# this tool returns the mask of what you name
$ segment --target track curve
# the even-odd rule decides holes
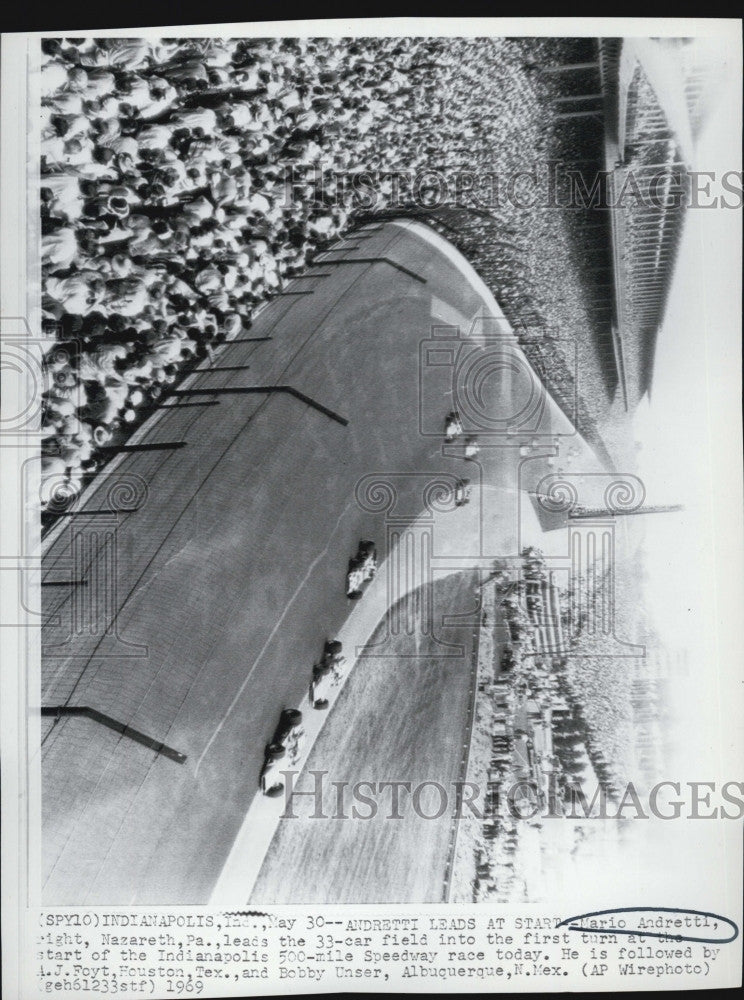
[[[78,513],[62,519],[44,543],[43,578],[48,582],[83,575],[87,588],[46,587],[44,613],[59,620],[43,629],[43,705],[89,705],[186,754],[183,766],[80,718],[45,719],[42,765],[44,903],[198,903],[209,898],[255,792],[266,743],[282,707],[300,703],[325,638],[340,632],[355,613],[354,642],[364,644],[387,609],[384,598],[352,608],[344,595],[345,566],[361,537],[375,538],[383,561],[391,508],[360,504],[356,488],[366,476],[395,477],[399,523],[411,524],[422,513],[420,476],[478,476],[491,503],[473,508],[460,568],[502,553],[517,536],[515,439],[482,451],[477,464],[466,463],[457,447],[443,449],[439,430],[451,399],[422,379],[422,352],[436,328],[451,340],[454,326],[477,341],[486,328],[506,330],[496,303],[462,258],[440,238],[415,222],[369,227],[331,250],[259,315],[249,336],[271,340],[225,344],[212,368],[196,371],[183,386],[200,392],[178,398],[139,430],[136,441],[150,446],[183,440],[180,450],[153,448],[123,455],[80,501]],[[506,368],[479,389],[477,404],[508,416],[521,411],[536,388],[524,366],[517,373]],[[105,516],[110,476],[134,476],[148,484],[146,499],[136,510]],[[529,434],[575,432],[548,396]],[[286,384],[349,422],[345,425],[294,394],[234,391]],[[545,474],[544,463],[534,462],[522,490]],[[202,399],[218,405],[185,406]],[[102,546],[110,523],[111,545]]]

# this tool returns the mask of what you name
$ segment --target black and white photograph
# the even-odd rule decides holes
[[[14,941],[16,976],[7,997],[128,993],[239,996],[289,992],[705,989],[741,985],[744,694],[742,690],[741,235],[741,20],[401,18],[37,32],[2,36],[2,487],[4,939]]]

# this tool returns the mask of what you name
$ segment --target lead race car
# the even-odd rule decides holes
[[[445,442],[450,443],[457,439],[463,433],[463,429],[460,414],[456,411],[452,411],[445,417]]]
[[[347,582],[346,592],[349,599],[356,600],[361,598],[367,584],[374,578],[377,568],[377,552],[373,541],[367,540],[361,540],[356,555],[350,559],[347,575]]]
[[[297,709],[283,709],[271,741],[266,748],[264,764],[261,772],[260,787],[264,795],[271,797],[281,795],[285,787],[285,779],[283,769],[296,763],[299,757],[305,737],[305,732],[302,722],[302,713]]]

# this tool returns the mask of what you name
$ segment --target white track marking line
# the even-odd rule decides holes
[[[201,763],[242,695],[252,675],[297,597],[311,576],[317,565],[327,553],[334,535],[342,519],[348,511],[348,503],[339,516],[329,537],[327,544],[310,565],[305,575],[293,594],[268,637],[252,666],[219,723],[212,734],[197,762],[193,777],[197,776]]]

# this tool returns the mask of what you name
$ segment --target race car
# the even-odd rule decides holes
[[[282,794],[285,788],[285,779],[282,769],[287,765],[283,758],[286,752],[283,747],[273,747],[271,754],[267,749],[267,754],[261,774],[260,787],[263,794],[268,797],[276,797]]]
[[[325,666],[321,663],[314,666],[312,680],[310,685],[309,694],[310,702],[314,708],[323,710],[328,708],[330,703],[330,699],[333,689],[336,685],[336,680],[332,669],[329,665]]]
[[[451,411],[445,419],[445,441],[449,443],[455,440],[463,431],[460,415],[457,411]]]
[[[354,600],[361,598],[365,585],[374,578],[377,568],[377,555],[374,542],[367,540],[361,540],[356,555],[350,559],[347,575],[347,598]]]
[[[474,458],[480,452],[480,447],[475,437],[468,437],[465,441],[464,454],[465,458],[470,459]]]
[[[365,577],[363,569],[363,561],[356,557],[352,557],[349,561],[347,576],[347,597],[352,600],[357,600],[361,598],[363,594],[363,588],[365,581]]]
[[[362,568],[365,575],[365,582],[373,579],[376,573],[377,565],[377,555],[376,548],[373,541],[368,540],[360,540],[357,556],[362,560]]]
[[[470,479],[459,479],[455,487],[455,505],[458,507],[465,505],[470,501],[471,494]]]
[[[323,655],[319,663],[314,666],[312,679],[309,691],[310,702],[314,708],[321,709],[328,708],[333,689],[340,684],[345,671],[346,661],[342,653],[342,644],[337,640],[330,640],[326,642]]]
[[[296,709],[283,709],[271,742],[266,747],[264,764],[261,772],[260,785],[263,794],[274,798],[284,791],[285,783],[284,776],[281,772],[286,766],[295,764],[299,756],[305,735],[302,719],[302,713]]]
[[[343,649],[342,643],[338,640],[327,640],[325,644],[322,660],[321,662],[326,665],[330,664],[337,673],[342,669],[346,661],[342,651]]]

